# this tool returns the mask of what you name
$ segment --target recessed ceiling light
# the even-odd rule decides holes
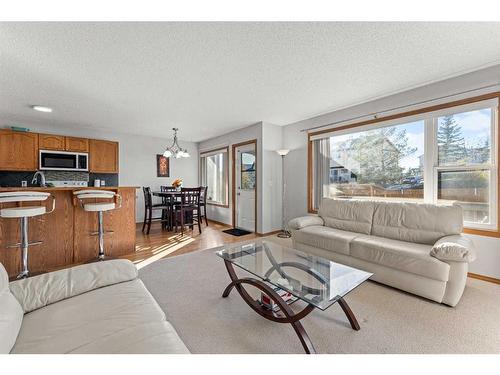
[[[52,112],[52,108],[44,106],[37,105],[33,105],[30,107],[34,110],[42,112],[46,112],[48,113]]]

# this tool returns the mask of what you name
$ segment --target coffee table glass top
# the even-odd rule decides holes
[[[273,285],[289,292],[300,299],[322,310],[326,309],[372,276],[371,273],[337,263],[321,257],[309,254],[265,240],[259,239],[248,243],[238,244],[231,244],[216,252],[218,256],[247,271],[261,279]]]

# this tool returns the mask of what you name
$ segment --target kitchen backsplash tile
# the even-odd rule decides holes
[[[71,171],[47,171],[43,173],[45,174],[46,181],[84,181],[89,182],[89,173],[85,172]]]
[[[35,186],[31,183],[34,173],[35,172],[0,172],[0,187],[22,187],[22,181],[27,181],[28,186]]]
[[[101,181],[105,180],[105,186],[119,186],[119,174],[112,174],[94,173],[90,173],[89,180],[89,186],[94,186],[94,181],[95,179],[99,179]]]
[[[87,181],[89,186],[94,186],[94,179],[104,180],[106,186],[119,186],[119,174],[113,174],[89,173],[83,172],[61,171],[48,171],[44,172],[47,182],[54,181]],[[36,186],[40,186],[37,184],[33,185],[31,182],[34,174],[34,172],[0,172],[0,187],[22,187],[22,181],[27,181],[29,187]]]

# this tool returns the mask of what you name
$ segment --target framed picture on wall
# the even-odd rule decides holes
[[[160,154],[157,154],[157,159],[156,157],[157,163],[157,177],[169,177],[170,173],[169,172],[169,158],[166,157]]]

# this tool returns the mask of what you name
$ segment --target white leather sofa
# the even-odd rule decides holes
[[[136,267],[129,260],[112,260],[89,264],[49,273],[9,283],[5,268],[0,263],[0,353],[188,353],[188,350],[170,323],[166,321],[165,315],[138,276]]]
[[[454,307],[459,301],[464,291],[469,263],[476,257],[472,241],[462,235],[463,217],[461,206],[441,206],[426,204],[371,201],[340,199],[323,199],[317,216],[310,215],[294,219],[289,222],[294,247],[299,250],[321,256],[334,261],[374,273],[372,280]]]

